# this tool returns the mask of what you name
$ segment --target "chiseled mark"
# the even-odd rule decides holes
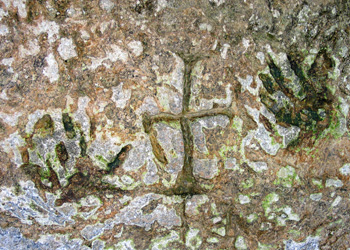
[[[170,209],[163,204],[159,203],[153,210],[152,212],[144,214],[142,208],[146,207],[151,201],[155,201],[159,200],[165,196],[162,195],[150,193],[140,197],[137,197],[131,201],[129,205],[122,209],[115,217],[113,223],[118,224],[122,223],[126,225],[135,225],[140,227],[144,227],[146,231],[150,230],[153,223],[157,222],[160,225],[165,227],[169,229],[175,226],[181,226],[181,219],[176,213],[174,208]],[[177,203],[178,201],[173,200]]]
[[[51,53],[45,58],[46,60],[47,66],[44,68],[43,73],[46,77],[48,77],[50,82],[52,83],[58,80],[59,78],[59,71],[58,64],[55,58],[53,53]]]
[[[57,50],[59,54],[63,60],[67,60],[73,58],[77,56],[76,47],[74,43],[73,42],[72,38],[62,38],[58,47]]]
[[[124,85],[122,81],[117,87],[114,87],[112,88],[113,94],[111,98],[112,101],[115,102],[116,107],[124,109],[125,108],[127,103],[130,99],[131,95],[131,90],[129,89],[124,89],[123,86]]]
[[[109,61],[113,63],[119,61],[126,63],[128,59],[128,53],[119,47],[118,45],[113,44],[110,46],[111,50],[106,49],[107,53],[108,54],[104,57],[100,58],[90,57],[91,59],[91,65],[87,67],[91,70],[94,70],[100,66],[102,65],[106,67],[106,68],[110,68],[111,66],[109,62]]]

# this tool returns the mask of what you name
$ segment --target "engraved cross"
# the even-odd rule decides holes
[[[154,123],[165,121],[171,122],[172,121],[178,121],[180,122],[184,145],[184,160],[183,167],[177,178],[175,186],[173,189],[166,191],[167,194],[172,195],[172,194],[179,195],[195,194],[202,193],[202,189],[197,183],[193,174],[193,150],[194,148],[193,137],[190,124],[192,120],[203,117],[220,115],[224,115],[231,119],[234,114],[232,107],[220,108],[214,108],[212,109],[193,112],[190,111],[190,100],[191,94],[192,72],[195,64],[201,60],[208,57],[208,56],[178,54],[184,62],[184,78],[183,91],[182,112],[179,114],[175,114],[163,112],[156,115],[152,115],[145,113],[143,117],[143,125],[146,133],[149,134],[154,154],[159,161],[166,164],[167,160],[163,151],[156,139],[156,132],[153,126]]]

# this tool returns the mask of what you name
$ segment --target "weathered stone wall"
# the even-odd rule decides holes
[[[0,249],[313,249],[350,249],[349,208],[350,145],[349,136],[350,74],[349,40],[350,1],[198,0],[177,1],[155,0],[111,0],[89,1],[65,0],[0,0]]]

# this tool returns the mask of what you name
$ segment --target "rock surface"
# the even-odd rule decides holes
[[[350,180],[349,106],[350,102],[350,2],[344,1],[197,0],[180,1],[150,0],[51,1],[0,0],[0,249],[304,249],[350,249]]]

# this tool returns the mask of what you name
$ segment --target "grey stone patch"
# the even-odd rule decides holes
[[[193,164],[193,174],[198,176],[204,179],[212,179],[216,176],[217,176],[219,171],[218,168],[218,160],[216,159],[194,159]]]
[[[91,210],[86,212],[80,212],[79,215],[86,220],[87,219],[94,215],[96,212],[101,206],[101,200],[98,198],[94,196],[90,195],[90,196],[85,197],[80,200],[79,205],[83,207],[87,207],[91,208]]]
[[[181,113],[182,109],[182,100],[183,98],[181,93],[173,91],[169,87],[165,86],[157,88],[157,96],[161,104],[166,111],[170,111],[172,113],[177,114]]]
[[[281,146],[280,144],[276,143],[273,142],[273,138],[270,135],[272,134],[268,131],[267,131],[263,124],[260,123],[259,119],[260,111],[254,108],[252,108],[247,105],[244,106],[246,107],[247,111],[258,125],[258,127],[255,131],[254,137],[256,138],[263,150],[267,153],[271,155],[276,155]]]
[[[326,187],[334,187],[339,188],[343,186],[343,184],[341,180],[337,179],[327,179],[326,182]]]
[[[338,204],[342,201],[342,197],[341,196],[337,196],[334,200],[332,204],[330,205],[333,207],[338,206],[336,205],[340,205]]]
[[[153,239],[152,238],[152,242],[149,248],[151,250],[156,250],[169,249],[168,244],[172,243],[170,242],[175,242],[180,241],[180,237],[178,232],[172,230],[171,232],[170,230],[170,234],[163,236],[165,237],[160,237]]]
[[[100,223],[98,223],[94,225],[87,225],[81,232],[81,234],[85,239],[90,241],[104,233],[104,225]]]
[[[110,137],[104,138],[103,139],[102,134],[97,134],[95,139],[92,141],[87,150],[87,153],[94,162],[101,168],[106,168],[107,162],[111,162],[124,145],[120,146],[121,145],[115,145],[120,143],[117,137]],[[101,157],[105,160],[100,159]]]
[[[22,112],[16,112],[12,114],[8,114],[6,113],[0,112],[0,119],[4,121],[4,122],[10,126],[16,126],[18,121],[18,118],[22,116]]]
[[[111,98],[112,101],[115,102],[116,107],[124,109],[131,96],[131,90],[123,88],[123,83],[121,83],[116,87],[114,87],[112,88],[113,94]]]
[[[26,45],[27,46],[19,45],[19,56],[22,58],[24,58],[28,56],[33,56],[37,55],[40,51],[40,47],[37,39],[32,39],[34,40],[29,40]]]
[[[24,146],[25,144],[25,140],[19,135],[18,131],[14,133],[9,135],[9,137],[1,141],[0,142],[0,147],[2,147],[5,152],[11,155],[12,155],[11,160],[16,166],[20,166],[23,162],[22,159],[21,154],[18,148]]]
[[[14,73],[14,71],[12,67],[12,63],[14,62],[14,58],[10,57],[12,58],[5,58],[1,60],[1,64],[5,66],[7,66],[7,72],[12,73]]]
[[[92,244],[92,250],[101,250],[105,249],[105,242],[100,240],[94,240]]]
[[[218,126],[222,127],[220,128],[225,128],[229,123],[230,122],[228,117],[223,115],[219,115],[217,116],[207,117],[199,119],[195,122],[191,124],[191,127],[192,133],[194,137],[194,143],[198,150],[202,153],[208,154],[208,148],[207,150],[205,138],[203,131],[202,132],[203,127],[209,129],[213,129]]]
[[[0,249],[2,250],[23,249],[45,249],[45,247],[43,243],[32,241],[34,240],[27,239],[23,236],[19,230],[19,229],[11,227],[12,228],[8,228],[4,229],[0,228]]]
[[[51,53],[45,58],[46,60],[46,66],[43,70],[42,74],[49,78],[50,83],[52,83],[58,80],[59,78],[59,69],[58,64],[53,53]]]
[[[106,56],[102,57],[91,57],[90,55],[91,61],[91,65],[88,66],[88,69],[93,71],[101,65],[107,68],[109,68],[113,65],[111,64],[114,63],[118,61],[125,63],[127,62],[129,58],[128,53],[119,46],[115,44],[111,44],[113,45],[110,45],[110,48],[106,48]]]
[[[125,171],[135,171],[142,167],[144,165],[145,165],[148,159],[151,159],[152,151],[151,142],[147,139],[142,139],[144,140],[134,141],[132,143],[133,148],[131,149],[127,158],[122,166]]]
[[[163,123],[159,123],[154,126],[157,131],[157,137],[159,142],[163,148],[165,152],[168,162],[166,169],[167,172],[171,174],[176,175],[181,171],[184,159],[184,148],[182,134],[181,130],[177,128],[172,127]]]
[[[4,229],[0,228],[0,249],[3,250],[26,249],[37,249],[41,250],[64,249],[91,249],[85,246],[82,246],[83,240],[79,239],[69,239],[69,237],[65,235],[42,235],[38,241],[34,241],[30,239],[25,238],[22,234],[19,229],[11,227]]]
[[[342,168],[339,169],[339,170],[341,174],[346,176],[349,175],[350,175],[350,165],[349,163],[345,163],[347,164],[344,164]]]
[[[319,250],[319,238],[317,237],[308,237],[305,242],[302,242],[298,243],[292,240],[290,240],[286,241],[285,246],[285,250]]]
[[[246,76],[246,79],[240,78],[238,75],[236,76],[238,80],[241,84],[242,88],[241,92],[243,92],[247,90],[252,94],[256,96],[257,96],[259,92],[260,84],[258,84],[258,86],[254,88],[253,88],[250,86],[253,82],[254,79],[253,76],[249,75]],[[259,79],[259,80],[261,79],[257,78],[255,79]]]
[[[202,243],[202,239],[200,236],[200,230],[195,228],[189,228],[189,229],[186,234],[186,240],[185,238],[186,245],[189,249],[194,250],[201,249],[200,247]]]
[[[100,0],[99,3],[100,8],[103,10],[108,11],[106,12],[111,12],[111,11],[114,7],[115,5],[113,1],[109,0]]]
[[[286,148],[289,144],[291,142],[298,138],[300,130],[300,128],[295,126],[291,126],[287,128],[284,127],[279,125],[276,125],[277,130],[279,134],[283,137],[283,148]]]
[[[192,216],[199,215],[199,211],[198,208],[202,205],[209,201],[209,197],[208,199],[207,195],[194,195],[194,196],[186,200],[185,207],[185,211],[186,215],[190,217]]]
[[[145,97],[141,106],[137,109],[136,114],[140,116],[141,115],[146,112],[150,114],[151,115],[155,115],[159,113],[159,109],[155,100],[153,97],[148,96],[146,97]]]
[[[224,165],[225,169],[236,170],[240,169],[239,168],[239,164],[238,166],[236,158],[228,158],[226,159],[225,160]]]
[[[175,87],[179,94],[182,96],[183,92],[183,87],[184,81],[183,77],[184,69],[184,63],[182,59],[174,53],[171,54],[174,56],[175,60],[174,70],[168,75],[163,76],[162,78],[165,83],[171,86]]]
[[[151,185],[157,183],[159,180],[159,176],[157,174],[158,170],[156,165],[155,164],[153,160],[149,159],[146,167],[147,171],[145,175],[143,177],[143,182],[147,185]]]
[[[30,28],[36,37],[39,37],[40,34],[47,33],[49,43],[51,44],[56,41],[59,37],[60,26],[55,22],[53,21],[42,20],[37,26],[34,26]]]
[[[67,60],[73,58],[77,56],[76,47],[71,38],[62,38],[60,41],[60,45],[59,45],[57,50],[59,54],[63,60]]]
[[[250,203],[251,199],[250,200],[249,196],[240,194],[238,197],[238,199],[240,203],[241,204],[245,204]]]
[[[248,249],[247,244],[246,246],[245,240],[243,236],[239,236],[236,238],[235,245],[236,249],[240,250],[244,250]]]
[[[268,168],[268,166],[266,162],[249,162],[249,166],[256,172],[260,172],[259,173],[267,170]]]
[[[157,206],[152,212],[147,214],[143,214],[142,208],[148,205],[151,201],[155,200],[166,199],[164,195],[150,193],[143,196],[134,198],[129,205],[122,209],[115,217],[113,223],[118,224],[122,223],[126,225],[135,225],[140,227],[144,227],[147,231],[151,229],[152,224],[157,221],[160,226],[163,226],[169,229],[175,226],[181,226],[181,219],[176,213],[175,209],[173,208],[170,209],[160,202]],[[179,201],[174,200],[173,202],[178,203]]]
[[[4,25],[5,24],[0,24],[0,36],[4,36],[8,34],[9,32],[8,26]]]
[[[135,245],[134,247],[134,243],[132,239],[126,239],[128,240],[124,240],[119,242],[115,245],[114,249],[119,250],[136,250]]]
[[[9,212],[13,216],[20,219],[22,223],[27,224],[32,224],[32,217],[37,222],[42,225],[57,225],[64,226],[68,223],[74,223],[74,221],[71,217],[75,215],[77,211],[70,209],[57,209],[54,204],[56,197],[53,195],[47,195],[47,200],[46,202],[39,196],[38,191],[35,187],[33,182],[29,181],[25,182],[20,182],[20,184],[23,194],[15,195],[15,191],[11,188],[5,187],[1,187],[0,192],[0,210]]]
[[[141,55],[143,51],[143,47],[141,42],[139,41],[131,41],[128,45],[129,48],[136,57],[140,56]]]
[[[255,137],[258,141],[263,150],[267,153],[271,155],[276,155],[278,151],[280,148],[280,144],[276,143],[273,143],[273,140],[271,136],[270,138],[270,134],[265,128],[262,124],[258,124],[258,129],[256,130]]]
[[[310,199],[314,201],[320,201],[322,199],[322,195],[324,194],[320,193],[316,193],[314,194],[310,194]]]

